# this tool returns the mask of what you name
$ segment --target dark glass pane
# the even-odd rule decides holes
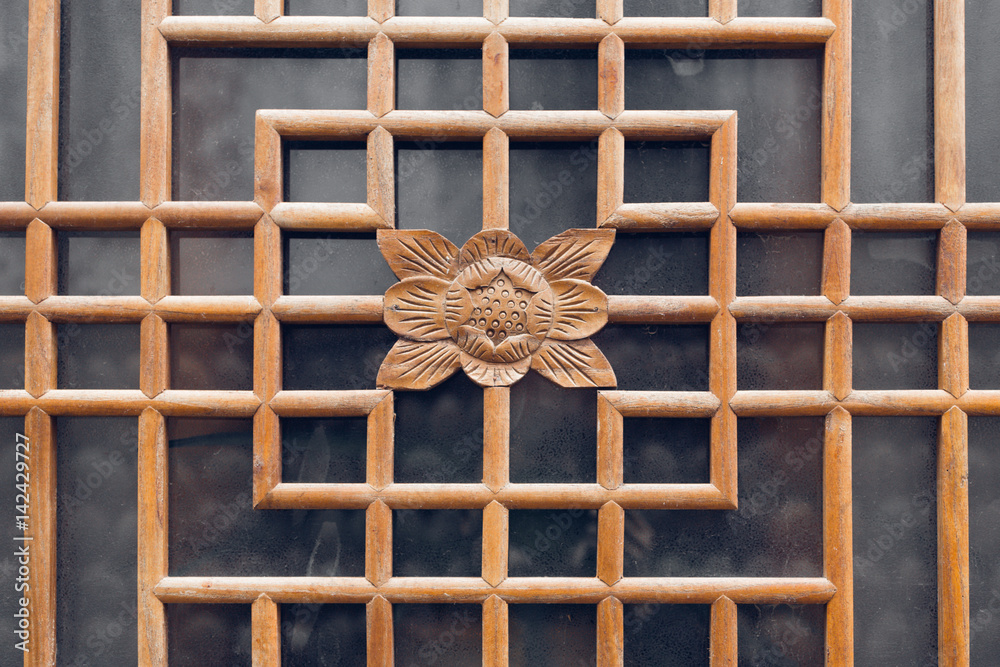
[[[820,171],[821,51],[810,50],[790,51],[748,51],[704,50],[695,45],[684,51],[670,51],[635,49],[626,51],[625,83],[626,109],[735,110],[739,113],[740,135],[738,145],[738,187],[740,200],[750,202],[814,202],[819,200]]]
[[[367,433],[367,417],[338,417],[334,418],[281,418],[282,448],[282,481],[287,482],[312,483],[364,483],[366,478]]]
[[[576,667],[596,664],[596,605],[570,604],[510,604],[509,609],[509,660],[511,665],[545,665],[549,667]]]
[[[708,390],[708,365],[709,327],[701,325],[609,325],[591,338],[611,362],[617,378],[617,388],[621,390],[662,390],[689,391]]]
[[[253,443],[250,420],[212,419],[169,419],[167,426],[169,439],[169,553],[170,575],[178,576],[364,576],[365,510],[255,510],[252,503]]]
[[[739,324],[737,343],[737,374],[738,388],[746,390],[810,390],[823,389],[823,357],[825,330],[825,323],[788,323],[744,322]]]
[[[138,232],[59,232],[57,236],[58,242],[58,271],[59,293],[74,295],[122,296],[140,294],[140,240]]]
[[[918,295],[935,293],[937,243],[937,233],[877,232],[867,233],[854,231],[851,240],[851,293],[857,295]]]
[[[463,667],[482,664],[482,606],[470,604],[394,604],[393,608],[394,632],[394,650],[398,665],[433,665],[443,667]]]
[[[511,48],[509,54],[510,108],[517,110],[588,110],[597,108],[598,77],[596,48],[565,50],[535,49],[521,49]]]
[[[375,234],[305,233],[284,233],[284,292],[290,295],[367,295],[382,294],[397,281],[378,248]]]
[[[604,264],[592,282],[606,293],[614,295],[665,295],[669,296],[686,295],[708,295],[709,242],[707,233],[630,233],[618,232],[611,250]]]
[[[254,15],[254,0],[173,0],[173,13],[177,15]]]
[[[291,16],[307,16],[324,15],[347,16],[367,16],[368,11],[367,0],[338,0],[334,2],[327,0],[285,0],[285,14]]]
[[[970,567],[970,615],[971,665],[988,666],[1000,652],[1000,570],[1000,447],[996,446],[1000,438],[1000,418],[971,417],[969,421],[969,513]]]
[[[938,324],[933,322],[915,323],[882,323],[854,322],[853,327],[853,384],[856,389],[936,389],[938,385],[937,372]]]
[[[540,576],[577,577],[595,577],[597,564],[598,515],[596,510],[561,509],[557,510],[510,510],[509,515],[509,573],[511,577]]]
[[[59,123],[60,156],[58,182],[59,198],[65,200],[99,200],[130,201],[139,199],[140,107],[140,53],[141,3],[122,3],[115,0],[64,0],[61,4],[60,88]]]
[[[396,186],[398,227],[410,229],[430,229],[444,235],[460,247],[473,235],[482,230],[482,145],[478,143],[428,141],[396,142]]]
[[[967,181],[967,200],[973,202],[991,202],[1000,201],[1000,181],[997,177],[997,155],[1000,150],[1000,137],[996,131],[996,109],[1000,107],[1000,61],[996,47],[996,36],[1000,30],[1000,5],[988,2],[967,3],[965,10],[965,44],[967,57],[965,62]]]
[[[396,15],[403,16],[483,16],[482,0],[396,0]]]
[[[27,98],[27,58],[29,49],[28,34],[28,2],[5,2],[4,7],[4,24],[0,31],[0,89],[5,93],[0,98],[0,153],[5,157],[0,162],[0,201],[24,201],[25,191],[26,110]],[[0,256],[2,256],[3,239],[0,239]]]
[[[482,510],[398,510],[393,512],[393,575],[407,577],[417,576],[430,577],[478,577],[482,571]]]
[[[967,294],[971,296],[982,295],[995,295],[1000,294],[1000,249],[1000,234],[993,232],[985,232],[969,231],[967,239]]]
[[[339,142],[289,141],[284,143],[285,157],[285,201],[300,202],[367,203],[367,149],[364,142]]]
[[[737,234],[737,295],[744,296],[820,295],[825,235],[821,232],[781,232],[761,233],[752,232]]]
[[[366,105],[367,66],[364,47],[346,49],[196,49],[174,48],[173,84],[174,88],[173,198],[180,200],[249,200],[253,198],[253,178],[254,120],[258,109],[364,109]]]
[[[624,0],[624,16],[649,17],[675,16],[682,17],[704,17],[708,15],[708,0],[674,0],[670,2],[663,2],[663,0]]]
[[[782,17],[786,16],[795,17],[815,17],[822,16],[822,0],[738,0],[738,15],[744,17]]]
[[[14,485],[24,483],[25,475],[30,479],[32,472],[30,463],[33,452],[31,445],[18,447],[18,443],[25,441],[24,419],[19,417],[0,417],[0,455],[6,463],[0,478],[0,503],[9,508],[17,506],[16,497],[20,490]],[[25,640],[24,636],[16,635],[15,631],[20,631],[19,618],[14,615],[21,611],[20,601],[24,592],[15,590],[18,564],[13,556],[7,554],[0,562],[0,632],[4,633],[11,643],[5,649],[11,655],[15,655],[13,645]],[[15,521],[7,520],[0,528],[0,539],[12,549],[17,549],[21,546],[15,539],[23,536],[23,531],[17,529]],[[35,636],[29,626],[27,637],[29,647],[35,646]],[[18,461],[29,464],[24,472],[19,473],[16,466]],[[18,459],[15,452],[21,453],[22,458]],[[30,618],[32,611],[29,607],[28,613]]]
[[[822,575],[822,448],[824,425],[822,417],[740,419],[738,425],[738,450],[739,510],[656,510],[626,511],[625,536],[625,576],[681,577],[686,576],[809,577]]]
[[[597,141],[588,142],[511,143],[509,155],[510,173],[510,229],[521,238],[530,250],[547,239],[568,229],[595,227],[597,215]]]
[[[57,522],[56,584],[58,592],[56,618],[60,659],[69,664],[133,664],[137,662],[137,535],[138,529],[137,482],[138,423],[136,418],[81,418],[61,417],[56,420],[56,456],[58,497]]]
[[[312,667],[316,665],[327,665],[339,667],[366,667],[366,607],[362,604],[285,604],[281,605],[281,632],[282,666],[287,667]]]
[[[389,329],[380,325],[287,325],[282,327],[283,345],[283,386],[285,390],[328,389],[374,389],[378,369],[397,338]]]
[[[936,418],[910,417],[874,418],[856,416],[853,420],[853,481],[854,610],[855,658],[859,664],[936,664],[937,653],[936,472],[936,446],[938,422]]]
[[[25,358],[25,324],[21,322],[0,322],[0,389],[24,389]]]
[[[992,323],[974,322],[969,324],[969,346],[970,386],[975,389],[1000,389],[1000,323]]]
[[[853,202],[934,202],[933,74],[932,3],[859,2],[853,4],[852,139],[851,183]]]
[[[0,232],[0,295],[24,295],[25,268],[25,254],[26,244],[24,232]]]
[[[511,387],[510,402],[510,476],[513,483],[594,483],[596,479],[596,405],[597,401],[596,390],[561,388],[535,372],[531,372]]]
[[[762,665],[786,667],[804,667],[824,665],[826,610],[823,605],[738,605],[738,647],[740,665]]]
[[[587,0],[510,0],[510,17],[544,17],[567,18],[595,18],[595,8],[592,3]]]
[[[215,324],[173,323],[168,325],[170,356],[170,386],[174,389],[215,390],[251,390],[253,386],[253,324],[248,322]]]
[[[177,230],[170,232],[171,282],[171,293],[178,295],[253,295],[254,242],[251,232],[234,232]]]
[[[709,644],[710,606],[704,605],[644,603],[624,605],[624,660],[626,665],[638,667],[692,667],[709,665]]]
[[[395,434],[394,450],[395,472],[394,481],[405,483],[479,483],[482,479],[483,420],[483,390],[460,371],[439,386],[426,391],[394,392]]]
[[[624,418],[623,447],[624,483],[707,483],[709,479],[709,452],[710,420],[687,418]]]
[[[139,385],[140,324],[89,324],[63,323],[57,325],[57,359],[58,387],[62,389],[137,389]]]
[[[709,201],[709,147],[707,143],[689,142],[649,142],[626,142],[624,157],[624,202],[629,203],[690,202]]]
[[[397,85],[396,108],[401,109],[448,110],[452,109],[477,111],[482,109],[482,84],[483,72],[482,49],[397,49],[396,77]]]
[[[251,666],[252,635],[251,630],[251,606],[230,604],[166,604],[166,611],[168,634],[168,660],[171,667],[201,667],[205,665],[224,665],[228,667]]]

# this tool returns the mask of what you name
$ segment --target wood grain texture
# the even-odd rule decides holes
[[[623,0],[597,0],[597,17],[603,20],[610,25],[613,25],[623,18],[624,10],[624,4]]]
[[[269,403],[269,407],[282,417],[357,417],[369,415],[384,401],[391,396],[391,392],[383,390],[319,390],[315,391],[282,391],[273,396]],[[388,416],[392,418],[392,411],[387,407],[382,410],[388,410]]]
[[[172,86],[171,67],[167,38],[158,30],[161,23],[169,17],[172,7],[172,0],[142,0],[141,67],[140,146],[140,200],[151,208],[171,198],[172,121]]]
[[[367,580],[375,586],[384,586],[392,576],[392,512],[388,506],[380,500],[376,500],[366,509],[366,526],[365,575]]]
[[[850,295],[851,255],[851,231],[847,224],[841,219],[836,219],[831,222],[824,232],[824,246],[822,272],[822,293],[834,304],[839,304]]]
[[[281,634],[279,606],[265,594],[261,594],[252,604],[251,612],[252,622],[252,667],[281,667],[281,651],[280,644]]]
[[[269,23],[280,16],[284,13],[284,0],[254,0],[254,15],[260,20],[265,23]]]
[[[625,107],[625,46],[621,38],[614,34],[606,36],[600,43],[598,50],[598,106],[602,113],[613,119],[622,113]]]
[[[938,642],[939,664],[951,667],[970,665],[969,542],[968,454],[968,417],[956,406],[943,415],[939,436],[937,475]]]
[[[271,307],[271,311],[281,322],[322,323],[382,323],[384,303],[382,296],[288,296],[279,296]]]
[[[509,17],[509,0],[483,0],[483,14],[486,19],[495,24],[499,24]]]
[[[254,171],[254,201],[266,213],[271,211],[283,198],[283,179],[281,137],[272,125],[258,112],[255,118]]]
[[[392,483],[394,468],[394,395],[388,391],[382,399],[373,408],[368,416],[367,425],[367,436],[366,473],[368,485],[379,491]]]
[[[395,15],[395,0],[368,0],[368,16],[375,21],[381,23]]]
[[[283,257],[281,235],[279,228],[266,213],[258,222],[254,228],[254,295],[258,304],[265,307],[270,307],[279,297],[283,290]]]
[[[508,663],[509,630],[508,625],[508,610],[507,603],[497,596],[492,595],[483,602],[482,616],[483,620],[483,667],[507,667]]]
[[[483,43],[483,69],[482,78],[483,110],[496,118],[507,112],[510,106],[509,101],[510,84],[509,69],[509,46],[506,40],[497,32],[492,32]]]
[[[624,663],[624,607],[621,601],[614,597],[609,597],[600,601],[597,607],[597,659],[596,663],[598,667],[622,667]]]
[[[372,130],[367,137],[367,203],[381,218],[384,227],[392,228],[395,224],[395,162],[393,148],[393,136],[384,128],[380,126]]]
[[[488,387],[483,389],[484,404],[483,483],[492,491],[497,492],[509,483],[510,455],[510,387]]]
[[[25,365],[24,388],[32,396],[37,398],[49,393],[57,387],[57,342],[55,325],[38,312],[32,312],[27,316],[25,332]]]
[[[151,211],[153,215],[169,228],[199,228],[204,227],[214,229],[252,229],[264,212],[259,205],[252,201],[171,201],[159,204]]]
[[[597,402],[597,482],[606,489],[617,489],[623,482],[623,416],[603,392],[599,392]]]
[[[394,44],[384,33],[380,32],[368,44],[368,111],[377,117],[382,116],[395,108],[396,70],[396,62]]]
[[[270,217],[276,225],[286,230],[321,231],[340,231],[355,232],[372,231],[383,228],[391,228],[392,224],[383,218],[381,208],[377,209],[371,203],[278,203],[270,212]],[[384,203],[376,201],[380,208]]]
[[[32,301],[36,303],[56,293],[57,287],[57,263],[56,236],[53,229],[40,220],[35,219],[27,227],[25,238],[25,252],[26,256],[25,271],[25,295]]]
[[[27,110],[25,186],[25,201],[36,209],[57,198],[58,170],[58,149],[60,33],[60,3],[56,0],[29,0],[28,7]]]
[[[598,181],[597,226],[603,226],[611,215],[615,213],[623,205],[624,191],[624,155],[625,139],[623,134],[616,127],[611,127],[600,134],[598,146]]]
[[[170,265],[169,246],[167,229],[163,223],[155,218],[148,218],[142,225],[140,234],[141,248],[140,270],[141,274],[141,295],[152,305],[170,293]]]
[[[155,397],[168,388],[169,384],[169,351],[167,323],[156,314],[150,314],[141,320],[140,331],[140,361],[139,374],[140,388],[145,395],[151,398]]]
[[[509,533],[509,516],[508,509],[496,501],[492,501],[483,511],[482,560],[482,575],[484,580],[492,586],[498,586],[508,575]]]
[[[253,416],[253,485],[254,507],[266,506],[268,495],[282,482],[282,451],[280,419],[267,405],[262,405]]]
[[[823,384],[825,391],[829,392],[838,400],[844,400],[852,391],[853,356],[852,335],[852,322],[843,312],[838,312],[826,321],[825,330]]]
[[[938,369],[939,387],[958,398],[970,390],[970,360],[968,322],[961,314],[955,313],[942,322],[938,344]]]
[[[960,303],[966,292],[967,249],[967,232],[965,226],[956,220],[952,220],[941,229],[938,245],[936,287],[936,293],[955,304]]]
[[[965,94],[965,3],[946,0],[935,0],[933,9],[934,31],[934,175],[936,200],[952,210],[958,210],[966,201],[966,119]]]
[[[483,138],[483,229],[509,229],[509,138],[501,130],[493,128]]]
[[[708,0],[709,16],[723,24],[728,23],[737,17],[737,0]]]
[[[631,296],[608,295],[609,323],[657,324],[664,323],[707,323],[712,321],[719,311],[718,303],[711,297]]]
[[[823,16],[836,26],[836,31],[830,36],[824,52],[822,113],[821,122],[821,191],[823,202],[839,212],[850,203],[851,189],[850,181],[851,145],[852,0],[823,0]]]
[[[738,623],[737,606],[730,598],[723,596],[712,602],[710,614],[710,667],[737,667],[739,654],[739,646],[737,636]]]
[[[624,550],[625,516],[623,508],[614,502],[609,502],[601,507],[598,514],[598,539],[597,572],[599,579],[609,585],[613,585],[623,577],[624,571]]]
[[[24,667],[49,667],[56,664],[57,562],[57,487],[55,427],[52,418],[35,406],[25,417],[25,433],[29,442],[30,469],[29,486],[31,500],[28,510],[28,529],[23,534],[31,554],[30,573],[30,587],[25,591],[31,616],[30,650],[24,654]]]
[[[826,665],[853,665],[854,654],[853,575],[852,449],[851,415],[843,408],[838,406],[832,410],[826,418],[823,454],[823,550],[824,574],[836,588],[836,592],[827,605],[826,626]]]
[[[377,596],[368,601],[366,611],[367,663],[368,667],[393,667],[394,661],[393,620],[391,603],[381,596]]]
[[[711,228],[719,216],[719,210],[711,203],[632,203],[619,205],[601,222],[599,226],[625,230],[676,231],[697,231]]]
[[[281,326],[279,321],[268,311],[264,311],[254,320],[253,355],[254,374],[253,387],[254,393],[263,401],[268,401],[281,390],[282,376],[282,359]]]
[[[155,596],[154,589],[161,579],[168,575],[168,443],[164,416],[148,407],[141,414],[139,420],[138,464],[138,541],[137,546],[138,568],[138,647],[140,664],[156,667],[166,667],[168,654],[166,616],[163,603]]]

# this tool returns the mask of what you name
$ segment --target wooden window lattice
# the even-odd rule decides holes
[[[0,318],[26,324],[25,390],[0,391],[0,414],[24,416],[33,448],[31,531],[35,547],[33,605],[35,646],[25,665],[55,665],[56,523],[54,416],[126,415],[139,417],[139,663],[166,665],[165,602],[251,603],[254,665],[280,664],[278,603],[361,602],[368,604],[368,665],[393,664],[392,604],[447,601],[483,604],[483,664],[507,664],[507,610],[510,603],[568,601],[597,605],[597,664],[623,664],[623,602],[711,603],[711,664],[737,664],[737,604],[826,603],[826,664],[853,665],[851,437],[852,415],[933,415],[941,418],[938,464],[938,622],[941,665],[969,664],[967,414],[1000,415],[1000,391],[969,389],[968,321],[1000,321],[1000,297],[965,297],[966,229],[989,229],[1000,217],[1000,204],[965,204],[964,7],[962,0],[935,1],[935,204],[850,204],[851,1],[825,0],[822,18],[753,19],[736,17],[736,0],[709,0],[710,18],[622,18],[622,0],[597,0],[597,19],[509,18],[506,0],[484,0],[484,18],[394,17],[394,0],[369,0],[369,17],[282,17],[282,0],[255,0],[255,17],[173,17],[170,0],[143,0],[141,202],[58,202],[59,0],[31,0],[25,202],[0,203],[0,229],[26,229],[25,296],[0,297]],[[484,395],[484,478],[482,484],[393,484],[393,396],[391,391],[283,391],[281,387],[281,323],[381,323],[383,297],[287,296],[282,293],[282,230],[373,230],[394,226],[393,140],[439,136],[483,141],[483,229],[508,227],[508,141],[599,139],[598,225],[625,230],[710,230],[710,294],[702,297],[609,297],[609,319],[621,323],[707,323],[711,331],[710,392],[600,392],[596,484],[512,484],[509,480],[509,389],[487,388]],[[736,420],[738,416],[826,416],[823,470],[823,577],[814,578],[623,578],[624,510],[642,508],[734,509],[736,502]],[[167,416],[254,417],[254,503],[259,509],[365,508],[367,513],[365,578],[168,577],[167,565]],[[736,112],[625,111],[625,47],[691,47],[823,48],[822,201],[814,204],[747,204],[736,201]],[[352,46],[368,48],[368,111],[258,111],[256,125],[254,202],[171,202],[170,44],[230,46]],[[392,510],[412,507],[483,509],[482,578],[405,578],[392,576]],[[598,564],[595,578],[507,578],[509,508],[598,508]],[[815,391],[736,391],[736,323],[761,320],[825,322],[823,389]],[[852,321],[938,322],[941,331],[938,390],[865,391],[852,389]],[[622,483],[622,418],[631,416],[711,417],[710,483],[653,485]],[[254,323],[254,391],[182,391],[169,388],[167,325],[203,320]],[[367,483],[314,485],[281,483],[279,417],[368,416]],[[510,111],[507,57],[509,46],[589,45],[599,50],[599,109],[586,111]],[[821,297],[736,297],[736,229],[825,230]],[[940,230],[936,296],[906,297],[851,296],[849,287],[852,229]],[[171,296],[167,232],[178,227],[252,229],[256,241],[253,297]],[[55,325],[67,322],[141,322],[140,390],[58,390]],[[57,295],[55,233],[62,229],[141,230],[141,296],[95,297]],[[483,48],[483,112],[396,111],[395,46]],[[368,145],[367,204],[303,204],[282,202],[281,139],[365,139]],[[711,140],[710,202],[683,204],[623,204],[624,140]]]

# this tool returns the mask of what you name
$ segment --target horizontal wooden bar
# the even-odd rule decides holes
[[[510,603],[569,603],[594,604],[611,595],[626,603],[710,604],[722,595],[739,604],[825,604],[837,590],[826,578],[751,578],[707,577],[663,578],[623,578],[610,586],[596,578],[528,577],[507,578],[494,588],[479,577],[394,577],[377,587],[360,577],[166,577],[155,586],[154,593],[164,603],[251,603],[263,593],[279,604],[308,603],[364,603],[380,595],[391,603],[481,603],[493,594]]]
[[[35,305],[27,296],[0,296],[0,322],[4,322],[25,321],[30,313],[35,309]]]
[[[79,228],[100,230],[139,229],[144,221],[152,216],[151,209],[140,201],[122,202],[100,202],[56,201],[48,203],[40,209],[37,216],[50,226],[57,229],[75,229]]]
[[[730,404],[737,415],[744,417],[769,416],[819,416],[829,414],[838,404],[854,415],[867,416],[916,415],[941,415],[955,405],[963,405],[971,399],[956,399],[945,390],[855,390],[839,403],[831,393],[823,391],[737,391]],[[975,397],[981,407],[990,408],[987,404],[990,399],[985,397]],[[991,408],[1000,412],[1000,406]]]
[[[738,417],[791,416],[822,416],[827,414],[838,405],[836,398],[829,392],[817,390],[803,391],[738,390],[730,402],[730,406]]]
[[[260,505],[260,509],[309,509],[364,508],[379,499],[392,509],[483,509],[494,500],[511,509],[548,509],[571,508],[597,509],[608,502],[614,502],[626,509],[734,509],[733,504],[712,484],[626,484],[611,490],[596,484],[509,484],[496,492],[483,484],[391,484],[379,491],[367,484],[301,484],[283,483],[274,487]]]
[[[632,296],[608,295],[608,318],[610,323],[642,323],[657,324],[661,323],[710,322],[718,312],[719,307],[715,299],[709,296],[682,297],[664,296]]]
[[[834,23],[826,18],[737,18],[724,24],[710,18],[623,18],[611,26],[601,19],[509,18],[496,25],[483,17],[392,17],[380,24],[368,17],[305,17],[283,16],[266,24],[250,16],[171,16],[160,22],[159,29],[170,44],[203,45],[297,47],[363,46],[381,30],[396,46],[480,46],[495,30],[511,44],[539,47],[596,45],[609,34],[617,34],[628,46],[690,48],[799,47],[823,45],[836,30]]]
[[[79,323],[96,322],[139,322],[152,311],[153,307],[147,300],[140,296],[69,296],[57,295],[48,297],[37,304],[35,309],[52,322],[75,322]]]
[[[840,217],[850,226],[855,229],[888,230],[927,230],[940,229],[954,217],[954,213],[942,204],[926,203],[888,203],[886,204],[852,204],[845,208]]]
[[[628,203],[618,207],[600,226],[622,230],[663,231],[693,231],[709,229],[718,219],[720,211],[710,202],[693,202],[691,203]]]
[[[198,322],[202,323],[251,321],[263,310],[261,305],[253,296],[166,296],[158,301],[152,309],[166,322]]]
[[[340,391],[279,391],[267,405],[280,417],[316,417],[320,416],[339,417],[365,416],[372,412],[391,392],[386,390],[344,390]]]
[[[730,312],[740,321],[788,322],[799,321],[824,321],[840,310],[855,321],[888,322],[906,322],[910,321],[925,322],[942,321],[957,311],[958,307],[941,296],[851,296],[839,304],[834,304],[825,296],[810,296],[792,297],[777,296],[773,297],[739,297],[730,304]]]
[[[338,139],[362,140],[377,127],[382,127],[396,138],[441,140],[480,139],[495,127],[513,139],[528,139],[546,141],[594,139],[610,127],[616,127],[629,139],[669,140],[674,139],[707,140],[733,115],[734,111],[626,111],[613,120],[598,111],[509,111],[498,118],[483,111],[448,111],[396,110],[377,118],[368,111],[282,110],[260,110],[257,117],[269,124],[284,138],[323,140]]]
[[[600,396],[606,399],[624,417],[712,417],[718,410],[721,405],[719,398],[710,392],[680,391],[600,391]]]
[[[54,389],[34,399],[26,392],[18,390],[0,390],[0,415],[13,416],[26,414],[35,405],[52,416],[137,416],[147,408],[152,408],[167,416],[188,417],[221,417],[244,418],[251,417],[260,405],[259,399],[250,391],[217,391],[167,390],[150,399],[141,390],[129,390]]]
[[[384,228],[391,228],[392,224],[384,220],[376,210],[364,203],[279,203],[270,212],[272,220],[280,227],[287,229],[318,231],[372,231]]]
[[[280,296],[272,306],[272,312],[281,322],[310,323],[379,323],[383,321],[383,296],[327,296]]]
[[[730,311],[737,320],[742,322],[759,321],[769,322],[790,321],[825,321],[841,308],[824,296],[766,296],[764,297],[739,297],[733,300],[729,307]]]
[[[25,229],[30,222],[37,217],[38,213],[32,206],[25,202],[0,202],[0,230],[6,230]]]
[[[260,219],[264,212],[254,201],[171,201],[159,204],[153,210],[153,215],[168,227],[175,228],[238,229],[251,229]]]
[[[730,216],[739,228],[762,230],[823,229],[838,217],[853,228],[861,230],[931,230],[943,228],[956,214],[943,205],[930,203],[902,204],[891,203],[877,204],[850,204],[839,212],[830,206],[819,203],[789,204],[781,203],[739,203],[734,206]],[[975,213],[969,212],[968,218],[988,220],[997,212],[987,208],[980,208]],[[957,217],[962,220],[961,212]]]
[[[1000,321],[1000,296],[965,296],[957,305],[957,311],[963,315],[969,322],[995,322]]]
[[[996,230],[1000,220],[1000,203],[965,203],[953,216],[966,226],[969,230]]]

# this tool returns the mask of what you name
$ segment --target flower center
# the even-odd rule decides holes
[[[470,290],[474,307],[472,315],[467,324],[486,334],[495,344],[510,336],[525,333],[527,322],[527,306],[534,292],[521,288],[517,288],[505,272],[501,271],[489,284]]]

